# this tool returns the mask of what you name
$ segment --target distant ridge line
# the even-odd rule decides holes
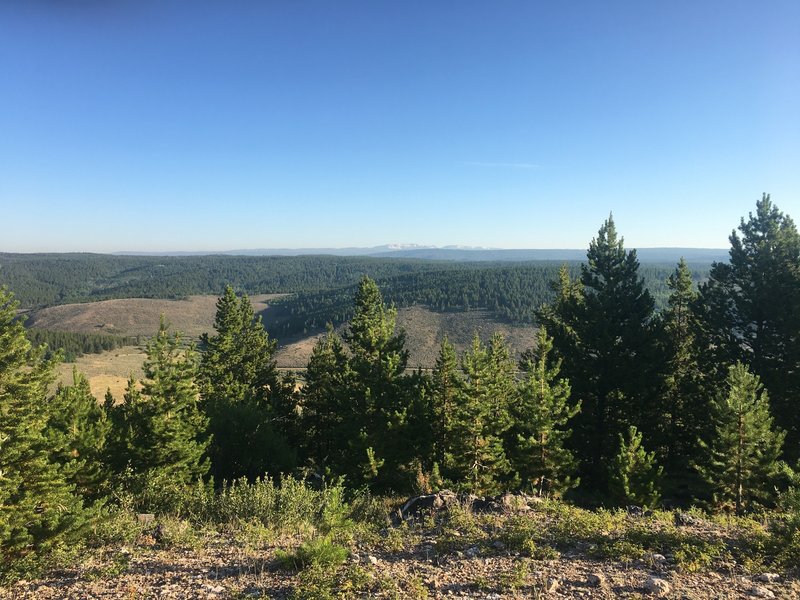
[[[396,258],[455,261],[506,261],[510,262],[533,261],[583,261],[586,257],[586,249],[513,249],[446,247],[433,247],[410,245],[387,245],[367,248],[349,247],[345,248],[253,249],[242,249],[222,251],[185,251],[145,252],[129,251],[112,253],[121,256],[200,256],[215,255],[238,256],[298,256],[317,255],[373,257],[378,258]],[[655,247],[637,249],[637,256],[642,263],[666,263],[677,262],[682,257],[691,263],[727,262],[729,250],[709,248]]]

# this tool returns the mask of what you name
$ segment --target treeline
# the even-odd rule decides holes
[[[139,336],[118,336],[103,334],[58,331],[36,328],[26,328],[26,336],[33,346],[43,345],[47,347],[46,358],[59,354],[64,362],[74,362],[76,358],[86,354],[97,354],[126,346],[135,346],[141,343]]]
[[[793,222],[764,197],[731,238],[730,262],[713,264],[707,281],[695,288],[687,264],[681,260],[669,277],[667,307],[659,314],[641,275],[635,251],[626,251],[610,217],[599,230],[578,273],[562,268],[553,284],[554,300],[538,311],[538,343],[515,364],[501,335],[479,339],[460,357],[445,340],[432,373],[408,373],[404,334],[395,329],[396,309],[387,306],[375,281],[363,276],[355,292],[349,328],[341,336],[330,330],[315,346],[301,387],[274,366],[275,346],[245,295],[239,297],[229,285],[218,302],[213,334],[204,336],[198,349],[187,347],[165,322],[147,346],[143,381],[130,380],[122,400],[107,396],[101,406],[92,396],[85,378],[76,371],[73,384],[48,395],[54,364],[27,340],[9,293],[0,291],[0,503],[0,548],[3,570],[81,539],[99,507],[117,497],[140,511],[159,512],[195,488],[294,473],[343,482],[352,489],[399,493],[448,486],[481,494],[520,489],[545,496],[565,496],[583,503],[610,506],[703,503],[712,508],[740,513],[774,505],[780,492],[791,496],[800,452],[800,346],[800,237]]]
[[[406,273],[459,270],[481,267],[485,268],[486,264],[465,264],[408,259],[402,260],[361,257],[313,256],[286,257],[280,256],[229,256],[223,255],[179,257],[125,256],[90,254],[16,254],[0,253],[0,284],[14,290],[17,299],[26,309],[68,303],[132,297],[174,299],[196,294],[216,294],[228,284],[245,293],[289,293],[327,289],[355,284],[363,274],[382,279]]]
[[[498,264],[487,267],[480,263],[467,268],[454,267],[445,271],[415,272],[377,280],[387,302],[401,308],[419,304],[437,312],[486,310],[498,318],[515,323],[535,323],[536,311],[555,297],[551,282],[557,278],[561,264],[545,261],[533,264]],[[280,339],[304,334],[323,328],[329,323],[337,326],[349,320],[353,314],[352,299],[358,284],[348,286],[313,292],[298,293],[288,298],[274,301],[270,309],[264,316],[266,326],[271,335]],[[641,268],[640,272],[659,310],[665,306],[669,295],[667,280],[674,266],[652,264]],[[691,275],[697,283],[708,276],[708,268],[701,267]],[[576,276],[580,271],[580,264],[574,263],[566,265],[571,275]]]

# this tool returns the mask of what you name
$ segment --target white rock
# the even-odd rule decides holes
[[[775,583],[780,579],[780,575],[775,573],[762,573],[757,578],[758,581],[768,583]]]
[[[645,589],[650,593],[659,596],[666,596],[670,591],[670,585],[665,579],[650,576],[645,583]]]
[[[747,591],[750,596],[761,598],[775,598],[775,594],[770,590],[762,586],[753,586]]]
[[[376,565],[380,562],[379,561],[375,556],[371,555],[368,556],[368,560],[372,565]]]

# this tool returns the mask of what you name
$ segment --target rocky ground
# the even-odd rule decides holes
[[[631,598],[654,597],[711,599],[752,598],[800,598],[800,582],[795,579],[767,574],[745,575],[735,572],[680,573],[666,564],[638,560],[632,563],[604,562],[569,556],[543,561],[528,561],[501,552],[488,556],[426,556],[425,549],[416,553],[374,553],[353,554],[351,564],[360,564],[370,581],[366,590],[353,592],[349,597],[403,598]],[[201,550],[145,548],[122,549],[106,557],[105,562],[75,570],[56,573],[50,578],[34,581],[22,581],[0,593],[1,598],[37,599],[164,598],[184,599],[261,598],[289,598],[300,583],[297,575],[278,567],[274,560],[274,550],[269,548],[257,552],[237,546],[233,540],[220,537]]]
[[[768,553],[755,556],[764,545],[755,520],[724,523],[682,513],[590,512],[563,505],[532,505],[515,498],[473,503],[480,511],[463,509],[463,500],[441,494],[422,497],[395,512],[394,524],[365,530],[352,520],[337,533],[275,531],[263,525],[228,525],[199,528],[178,520],[145,525],[132,543],[95,549],[73,568],[50,573],[49,577],[0,588],[0,599],[122,599],[325,598],[674,598],[679,599],[800,598],[800,571],[795,565],[777,567]],[[326,564],[323,551],[299,568],[285,556],[299,556],[298,545],[310,539],[323,540],[323,550],[334,546],[342,551],[340,559]],[[753,556],[747,556],[752,542]]]

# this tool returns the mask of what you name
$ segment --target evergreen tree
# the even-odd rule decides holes
[[[763,390],[759,377],[750,373],[745,365],[737,363],[730,367],[726,383],[727,391],[719,394],[713,405],[712,417],[715,425],[715,434],[709,441],[701,443],[707,451],[707,461],[698,467],[701,474],[713,488],[715,501],[719,505],[728,507],[732,504],[737,514],[773,499],[775,493],[773,485],[776,478],[783,470],[779,457],[786,433],[773,428],[773,420],[770,414],[767,391]]]
[[[0,578],[12,570],[17,562],[33,554],[43,557],[62,545],[74,543],[81,535],[88,516],[81,500],[52,458],[46,435],[46,426],[51,416],[47,400],[48,388],[55,376],[55,362],[44,358],[45,347],[32,348],[27,339],[23,325],[16,315],[18,305],[8,291],[0,287]]]
[[[731,246],[729,263],[714,263],[707,283],[701,287],[701,305],[703,310],[706,369],[718,386],[725,379],[727,366],[739,361],[749,365],[753,373],[759,376],[769,391],[774,415],[781,427],[787,430],[786,455],[792,462],[800,458],[800,411],[796,400],[800,397],[800,236],[792,219],[779,211],[766,193],[746,220],[742,219],[739,227],[740,235],[734,230],[730,237]]]
[[[212,336],[206,334],[201,338],[202,352],[198,378],[198,384],[204,409],[209,418],[209,428],[213,440],[209,449],[214,477],[219,480],[230,480],[244,476],[253,479],[269,473],[276,474],[290,470],[296,463],[295,452],[288,438],[293,436],[293,385],[279,376],[274,358],[276,343],[270,339],[262,324],[261,317],[255,317],[248,295],[238,298],[231,286],[227,286],[217,305],[214,327],[216,334]]]
[[[350,440],[358,437],[359,431],[356,416],[352,414],[347,392],[350,386],[351,377],[348,356],[340,338],[329,325],[327,333],[315,344],[305,372],[305,384],[302,389],[301,421],[302,429],[305,433],[303,446],[306,459],[317,469],[341,473],[349,458]]]
[[[662,401],[662,419],[660,424],[658,453],[666,467],[671,492],[688,500],[697,488],[696,473],[691,464],[699,452],[698,440],[707,433],[709,408],[706,394],[703,390],[702,375],[698,361],[697,331],[698,326],[694,308],[698,295],[693,289],[691,273],[685,260],[681,259],[678,266],[666,283],[671,291],[666,310],[660,315],[661,345],[664,362]]]
[[[198,363],[192,348],[183,348],[180,335],[170,333],[168,323],[162,318],[159,331],[147,344],[144,371],[145,376],[140,389],[134,379],[130,378],[123,403],[112,410],[112,450],[120,454],[136,476],[138,486],[149,480],[167,480],[177,485],[189,483],[205,475],[209,468],[209,461],[205,456],[209,443],[207,431],[208,420],[200,410],[197,387],[194,382]]]
[[[433,442],[432,446],[433,454],[433,462],[440,470],[444,477],[449,478],[453,476],[447,457],[451,451],[456,409],[462,382],[456,350],[446,337],[441,344],[431,379],[431,391],[432,413],[430,418]]]
[[[376,283],[365,275],[360,283],[354,299],[354,314],[345,338],[350,354],[349,362],[352,373],[349,389],[352,419],[358,428],[358,436],[352,439],[350,464],[354,469],[351,476],[357,481],[372,481],[374,487],[386,490],[407,486],[417,449],[407,440],[409,411],[416,393],[411,379],[405,376],[408,359],[404,331],[396,332],[396,309],[386,307]]]
[[[563,268],[555,303],[538,313],[540,321],[554,337],[554,349],[558,357],[563,359],[562,372],[571,383],[573,399],[581,402],[582,410],[575,418],[572,444],[581,463],[581,480],[590,490],[604,492],[608,487],[606,466],[615,454],[618,436],[632,423],[649,432],[657,428],[658,417],[652,382],[655,376],[656,341],[650,323],[653,316],[654,302],[638,273],[639,265],[635,250],[625,251],[622,238],[618,238],[613,218],[609,217],[591,243],[587,253],[588,264],[581,265],[580,288],[571,282]]]
[[[515,400],[514,364],[501,335],[495,334],[487,348],[476,334],[471,348],[462,358],[463,383],[455,410],[450,449],[446,461],[464,487],[475,493],[493,493],[501,490],[503,480],[510,476],[510,465],[504,449],[504,437],[511,425],[510,406]]]
[[[127,468],[132,467],[131,460],[135,452],[134,443],[137,438],[136,432],[146,430],[144,402],[139,383],[131,373],[128,379],[121,403],[117,405],[109,388],[104,399],[103,409],[110,427],[107,435],[105,460],[114,475],[121,475]]]
[[[538,495],[551,495],[560,496],[578,483],[573,476],[577,466],[571,451],[567,449],[565,443],[572,432],[565,425],[580,411],[580,404],[570,404],[570,382],[559,378],[561,360],[551,360],[552,341],[544,327],[540,327],[537,333],[536,347],[522,366],[526,374],[520,385],[519,400],[512,406],[511,451],[512,466],[524,487],[534,489]]]
[[[110,428],[110,424],[103,409],[92,394],[87,378],[73,367],[73,383],[70,387],[60,385],[51,401],[50,416],[47,428],[48,445],[51,449],[52,460],[62,466],[67,479],[81,496],[88,499],[96,499],[107,493],[108,467],[105,460],[106,452],[106,440]]]
[[[642,435],[635,426],[630,426],[626,436],[619,434],[619,450],[613,461],[610,473],[610,479],[612,496],[619,505],[632,505],[651,507],[657,505],[660,499],[660,481],[663,474],[663,469],[657,466],[654,452],[647,453],[642,444]]]

